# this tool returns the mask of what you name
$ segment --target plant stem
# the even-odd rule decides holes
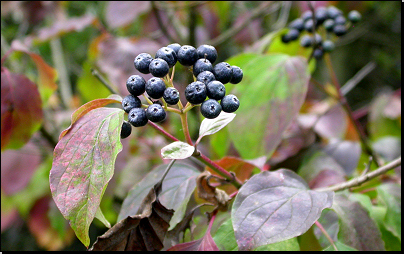
[[[188,144],[190,144],[192,147],[193,143],[192,140],[190,136],[187,120],[187,114],[185,113],[180,113],[182,128],[186,139]]]
[[[105,80],[99,73],[98,71],[92,68],[91,67],[91,71],[92,75],[96,77],[112,94],[118,94]]]
[[[373,160],[377,167],[381,166],[380,165],[378,158],[370,146],[368,142],[364,131],[362,127],[358,121],[353,117],[353,114],[351,109],[344,95],[342,94],[340,85],[337,78],[334,70],[332,66],[331,60],[329,54],[325,54],[324,57],[325,62],[330,74],[333,83],[337,90],[338,94],[338,99],[346,112],[350,120],[353,124],[358,134],[362,144],[364,146],[365,150],[368,154],[374,158],[374,160]]]
[[[323,227],[317,220],[315,223],[315,224],[322,232],[329,241],[335,250],[335,251],[339,251],[338,250],[335,244],[334,243],[334,242],[327,232]]]
[[[168,40],[173,42],[175,41],[168,32],[165,26],[163,21],[162,20],[158,10],[154,1],[151,1],[151,4],[152,10],[157,20],[159,26],[161,30]]]
[[[339,191],[353,187],[359,186],[365,182],[366,182],[376,177],[385,173],[390,170],[395,168],[401,165],[401,155],[400,157],[381,167],[373,171],[368,173],[352,179],[346,182],[341,183],[336,185],[324,188],[316,189],[314,190],[319,191]]]

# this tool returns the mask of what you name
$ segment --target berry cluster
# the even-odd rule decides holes
[[[352,24],[359,22],[361,19],[361,14],[355,10],[349,12],[348,17],[349,23],[342,13],[342,11],[334,6],[330,6],[328,7],[319,7],[315,9],[313,18],[313,12],[309,10],[305,12],[298,18],[294,20],[288,25],[289,31],[281,37],[283,43],[287,43],[291,41],[297,40],[302,32],[306,31],[313,34],[321,25],[328,34],[334,34],[338,37],[347,34],[347,28]],[[324,53],[333,51],[335,47],[334,42],[330,40],[323,40],[321,36],[317,33],[312,36],[307,34],[302,36],[300,40],[300,45],[303,47],[307,47],[316,46],[313,55],[316,59],[321,59]]]
[[[239,108],[239,100],[235,95],[231,94],[227,95],[224,84],[228,83],[237,84],[243,79],[243,71],[238,66],[232,66],[224,61],[213,65],[217,58],[217,51],[212,45],[201,45],[197,49],[192,46],[174,43],[160,49],[156,53],[154,59],[149,53],[142,53],[137,56],[134,61],[134,65],[137,70],[145,75],[150,73],[154,76],[147,81],[142,77],[138,75],[133,75],[129,77],[126,83],[127,88],[130,94],[123,99],[122,104],[123,108],[128,114],[128,122],[123,123],[121,135],[122,138],[129,136],[131,131],[129,123],[137,128],[146,125],[149,120],[153,122],[162,122],[166,117],[166,112],[159,99],[163,100],[164,104],[173,105],[177,104],[180,98],[178,90],[168,83],[169,79],[164,80],[168,75],[170,68],[174,66],[178,62],[183,65],[189,67],[193,74],[195,81],[188,85],[185,90],[185,97],[188,102],[193,105],[201,104],[200,111],[203,116],[210,119],[216,118],[222,111],[229,113],[234,112]],[[156,100],[144,110],[138,96],[143,95],[145,91],[151,99]]]

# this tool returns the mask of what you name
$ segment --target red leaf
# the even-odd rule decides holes
[[[210,232],[207,232],[204,237],[198,240],[193,241],[180,244],[178,244],[168,249],[167,251],[220,251],[216,244],[211,236]]]
[[[25,76],[20,74],[10,73],[8,69],[2,67],[1,72],[1,150],[6,148],[17,149],[23,146],[30,138],[32,134],[40,128],[43,119],[42,104],[40,96],[36,85]]]

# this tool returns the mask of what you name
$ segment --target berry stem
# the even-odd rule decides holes
[[[374,160],[373,161],[376,165],[378,168],[380,165],[378,158],[372,149],[369,144],[366,136],[364,130],[360,124],[353,116],[352,110],[351,109],[346,98],[342,93],[341,91],[341,87],[339,83],[331,62],[331,58],[330,58],[329,54],[325,54],[324,57],[325,62],[333,83],[337,91],[337,93],[338,99],[346,112],[350,120],[353,124],[358,134],[362,144],[364,146],[365,150],[368,155],[372,156]]]
[[[182,111],[183,114],[184,112],[184,114],[190,110],[197,105],[190,104],[189,101],[185,106]]]
[[[191,144],[189,145],[193,146],[193,143],[190,136],[187,120],[187,114],[185,113],[180,113],[182,128],[186,139],[188,144]]]
[[[334,243],[334,242],[327,232],[323,227],[317,220],[315,223],[315,224],[322,232],[324,235],[328,240],[331,244],[335,250],[335,251],[339,251],[338,250],[335,244]]]
[[[143,92],[142,96],[145,98],[149,105],[152,105],[153,103]]]

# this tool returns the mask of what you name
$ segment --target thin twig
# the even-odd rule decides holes
[[[152,9],[153,12],[156,17],[158,24],[161,30],[166,37],[169,41],[173,42],[175,41],[171,35],[168,32],[163,22],[159,13],[159,11],[156,6],[155,1],[151,1],[151,5]]]
[[[99,73],[98,71],[93,68],[91,68],[91,71],[92,75],[96,77],[112,94],[118,94],[105,80]]]
[[[328,187],[325,188],[315,189],[317,191],[339,191],[347,189],[353,187],[359,186],[364,183],[372,179],[385,173],[390,170],[395,168],[401,165],[401,155],[400,157],[381,167],[373,171],[366,174],[352,179],[346,182],[345,182]]]
[[[316,35],[315,37],[316,31],[316,25],[315,10],[313,6],[310,1],[307,1],[307,3],[312,13],[313,27],[313,49],[307,61],[308,64],[312,58],[313,58],[315,49],[317,48],[318,44],[316,40]]]
[[[372,71],[375,69],[376,65],[374,62],[370,62],[366,65],[359,71],[349,80],[341,87],[341,94],[345,96],[348,92],[352,90],[358,83]]]
[[[42,135],[52,147],[56,147],[57,143],[58,143],[52,135],[45,129],[43,125],[42,125],[40,129],[40,132]]]
[[[334,242],[327,232],[321,224],[322,223],[320,223],[317,221],[316,220],[315,224],[320,230],[328,240],[331,244],[336,252],[337,250],[338,252],[338,250]]]

